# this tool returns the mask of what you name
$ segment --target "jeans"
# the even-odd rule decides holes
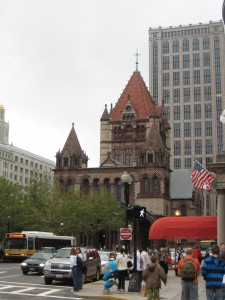
[[[148,296],[147,300],[160,300],[159,288],[149,288],[151,289],[147,289],[147,298]]]
[[[220,300],[224,299],[221,297],[223,297],[222,288],[216,289],[214,289],[206,288],[206,296],[207,300]]]
[[[78,266],[74,266],[72,267],[73,283],[73,290],[75,291],[79,291],[79,271],[77,267]]]
[[[182,286],[182,299],[187,300],[198,300],[198,284],[197,284],[193,282],[183,281]]]

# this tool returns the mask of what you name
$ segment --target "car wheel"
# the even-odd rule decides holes
[[[22,273],[25,275],[29,274],[28,273],[28,271],[24,270],[22,270]]]
[[[94,280],[98,281],[99,279],[100,281],[100,269],[97,269],[96,274]]]
[[[44,281],[46,285],[51,285],[53,280],[54,279],[44,277]]]

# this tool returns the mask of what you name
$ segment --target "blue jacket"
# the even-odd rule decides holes
[[[223,283],[222,285],[223,276],[225,273],[225,262],[221,260],[217,257],[210,256],[209,258],[205,259],[201,269],[201,273],[204,278],[206,282],[206,288],[214,288],[212,289],[222,288]]]

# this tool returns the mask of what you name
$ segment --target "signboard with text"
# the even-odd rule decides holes
[[[120,240],[132,240],[132,228],[120,228]]]

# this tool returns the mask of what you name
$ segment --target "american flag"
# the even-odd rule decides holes
[[[195,187],[199,189],[207,189],[208,191],[212,191],[215,185],[216,181],[215,177],[207,170],[196,160],[195,161],[194,168],[192,172],[192,177],[191,175],[192,182]]]

